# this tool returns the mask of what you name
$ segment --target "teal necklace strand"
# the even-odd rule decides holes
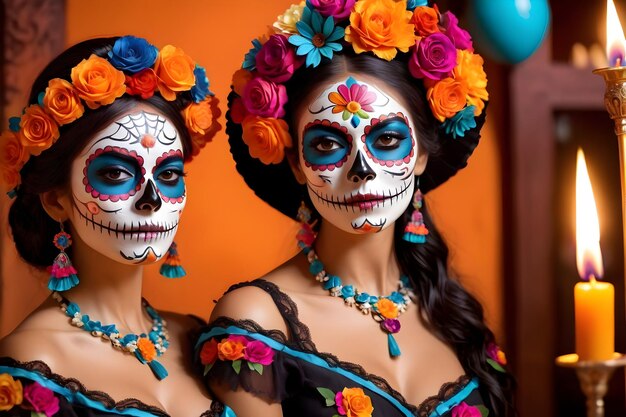
[[[131,333],[122,336],[115,324],[104,325],[97,321],[91,320],[89,316],[81,313],[79,306],[75,303],[70,301],[56,291],[51,294],[55,300],[59,303],[62,310],[69,318],[72,325],[90,333],[93,337],[99,337],[110,342],[114,348],[133,354],[142,364],[148,365],[157,379],[162,380],[168,376],[167,369],[155,358],[163,355],[169,346],[167,323],[149,304],[146,300],[142,298],[142,306],[152,321],[152,327],[148,334],[142,333],[138,335]]]

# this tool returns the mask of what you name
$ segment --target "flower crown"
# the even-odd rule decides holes
[[[487,80],[481,56],[474,54],[470,34],[458,26],[458,19],[450,12],[441,14],[436,6],[428,7],[425,0],[370,0],[308,0],[292,6],[273,24],[268,34],[252,41],[253,47],[246,55],[242,68],[233,75],[233,90],[236,95],[230,106],[230,117],[233,122],[242,125],[242,138],[252,156],[265,164],[278,164],[284,159],[284,148],[293,146],[285,120],[285,105],[288,99],[285,84],[300,66],[316,67],[324,60],[332,60],[334,55],[351,46],[356,54],[371,52],[378,58],[390,61],[396,58],[398,52],[408,54],[408,68],[412,76],[424,82],[431,111],[446,133],[454,138],[463,137],[466,131],[476,127],[475,117],[481,115],[488,97],[486,89]],[[355,109],[359,106],[345,106]]]
[[[72,123],[84,115],[85,106],[93,110],[110,104],[126,94],[148,99],[158,91],[166,101],[175,101],[178,94],[189,92],[193,102],[181,111],[192,140],[192,151],[188,161],[199,152],[221,127],[216,119],[220,116],[218,101],[209,90],[209,83],[205,69],[197,64],[179,48],[168,45],[159,50],[145,39],[132,36],[125,36],[117,39],[105,58],[92,54],[88,59],[84,59],[71,70],[71,82],[60,78],[51,79],[45,91],[39,94],[37,103],[25,108],[21,117],[9,118],[9,130],[0,134],[0,181],[12,190],[9,194],[13,194],[20,181],[20,171],[31,156],[37,156],[52,146],[60,136],[59,127]]]

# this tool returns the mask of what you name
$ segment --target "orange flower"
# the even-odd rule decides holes
[[[498,349],[497,356],[497,362],[502,365],[506,365],[507,363],[507,361],[505,353],[501,350]]]
[[[280,163],[284,157],[284,148],[293,146],[287,123],[283,119],[265,118],[253,115],[250,115],[245,117],[242,123],[243,132],[242,137],[243,140],[249,148],[250,155],[267,165]]]
[[[84,107],[76,91],[70,82],[62,79],[56,78],[49,81],[43,100],[43,105],[46,111],[54,118],[58,125],[64,125],[72,122],[81,117],[84,112]]]
[[[23,399],[23,388],[21,382],[15,380],[12,376],[7,373],[0,374],[0,411],[8,411],[16,405],[22,404]]]
[[[482,57],[478,54],[474,54],[466,50],[457,50],[457,65],[454,71],[454,78],[464,81],[468,88],[468,93],[467,102],[471,105],[476,105],[475,116],[479,116],[484,108],[484,101],[488,100],[488,93],[486,89],[487,83],[487,77],[483,67],[484,62]]]
[[[95,109],[103,105],[108,105],[114,102],[116,98],[121,97],[126,91],[124,72],[118,70],[114,67],[105,59],[92,54],[87,60],[83,59],[79,64],[72,69],[71,74],[72,83],[78,92],[78,96],[83,99],[90,109]]]
[[[195,84],[195,80],[194,71],[195,65],[193,61],[183,50],[172,45],[167,45],[161,49],[157,58],[154,69],[158,79],[157,85],[162,97],[171,102],[176,99],[176,92],[190,90]]]
[[[398,309],[395,303],[390,300],[386,298],[380,298],[376,304],[378,310],[385,318],[392,319],[398,317]]]
[[[143,358],[148,362],[154,360],[157,356],[157,352],[155,347],[152,341],[151,341],[146,337],[140,337],[137,341],[137,347]]]
[[[243,92],[246,85],[253,77],[251,72],[247,70],[243,69],[238,69],[233,75],[232,81],[233,89],[238,96],[243,96]]]
[[[356,53],[372,51],[378,57],[389,61],[395,58],[397,51],[407,52],[409,48],[415,44],[415,27],[410,21],[412,13],[406,10],[406,1],[384,0],[360,0],[355,3],[354,10],[350,16],[350,25],[345,30],[345,40],[351,43]]]
[[[45,150],[51,147],[59,137],[59,131],[58,126],[51,116],[46,113],[40,105],[31,105],[25,109],[25,114],[23,114],[20,121],[19,140],[29,154],[38,155]]]
[[[218,343],[217,348],[218,352],[218,356],[220,360],[227,360],[234,361],[243,358],[244,354],[243,353],[244,348],[244,344],[237,340],[224,339],[222,342]]]
[[[192,136],[192,156],[196,156],[200,151],[213,137],[222,127],[217,120],[221,112],[218,106],[219,101],[215,98],[209,96],[199,103],[192,103],[183,110],[183,115],[186,125]]]
[[[13,189],[19,184],[20,180],[19,171],[27,160],[29,156],[19,139],[17,133],[10,131],[4,131],[0,136],[0,167],[2,168],[0,182],[4,183],[9,189]]]
[[[440,32],[438,24],[438,16],[437,11],[433,8],[425,6],[419,6],[413,11],[413,15],[410,22],[414,25],[416,32],[420,36],[427,36],[434,33]]]
[[[467,103],[468,88],[465,80],[456,80],[452,78],[446,78],[435,83],[434,86],[429,88],[427,92],[427,96],[432,112],[437,119],[442,122],[447,118],[454,116],[457,112],[463,109]]]
[[[209,341],[204,343],[201,350],[200,355],[200,361],[202,365],[206,365],[213,364],[216,360],[218,356],[218,343],[214,338]]]
[[[364,392],[362,388],[344,388],[342,391],[342,405],[347,417],[371,417],[374,409],[371,400]]]

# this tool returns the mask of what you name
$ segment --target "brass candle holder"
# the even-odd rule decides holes
[[[556,362],[558,366],[570,368],[575,368],[580,384],[582,390],[586,397],[587,417],[604,417],[605,413],[604,402],[604,397],[608,389],[608,383],[614,371],[619,368],[626,366],[626,355],[619,353],[615,353],[612,359],[600,361],[581,361],[577,354],[570,354],[557,357]]]

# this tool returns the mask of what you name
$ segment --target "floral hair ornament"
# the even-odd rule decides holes
[[[406,62],[411,75],[424,83],[430,108],[445,134],[455,139],[464,137],[467,131],[476,127],[476,117],[482,113],[488,96],[486,89],[487,80],[481,56],[474,53],[471,38],[467,31],[459,27],[457,17],[450,12],[440,13],[437,7],[429,7],[426,0],[308,0],[289,8],[272,26],[269,35],[252,41],[253,47],[246,55],[242,67],[233,77],[234,98],[230,106],[230,117],[234,123],[241,125],[243,142],[248,146],[250,155],[267,165],[280,163],[284,157],[284,149],[292,146],[292,139],[284,120],[286,104],[288,100],[285,84],[302,65],[315,68],[351,47],[356,54],[369,53],[383,60],[401,59]]]
[[[60,128],[73,122],[83,116],[87,108],[93,110],[111,104],[117,99],[125,95],[148,99],[158,92],[166,101],[174,101],[181,94],[188,94],[192,102],[182,110],[182,115],[192,140],[192,151],[187,160],[197,155],[221,127],[217,121],[219,116],[218,101],[209,89],[209,82],[205,69],[196,63],[179,48],[168,44],[159,51],[145,39],[132,36],[125,36],[117,39],[105,58],[93,54],[71,69],[71,80],[56,78],[50,80],[46,89],[39,94],[37,103],[26,107],[21,116],[9,118],[9,130],[0,134],[0,181],[10,190],[8,195],[13,198],[20,183],[20,171],[31,156],[37,156],[52,146],[60,138]]]

